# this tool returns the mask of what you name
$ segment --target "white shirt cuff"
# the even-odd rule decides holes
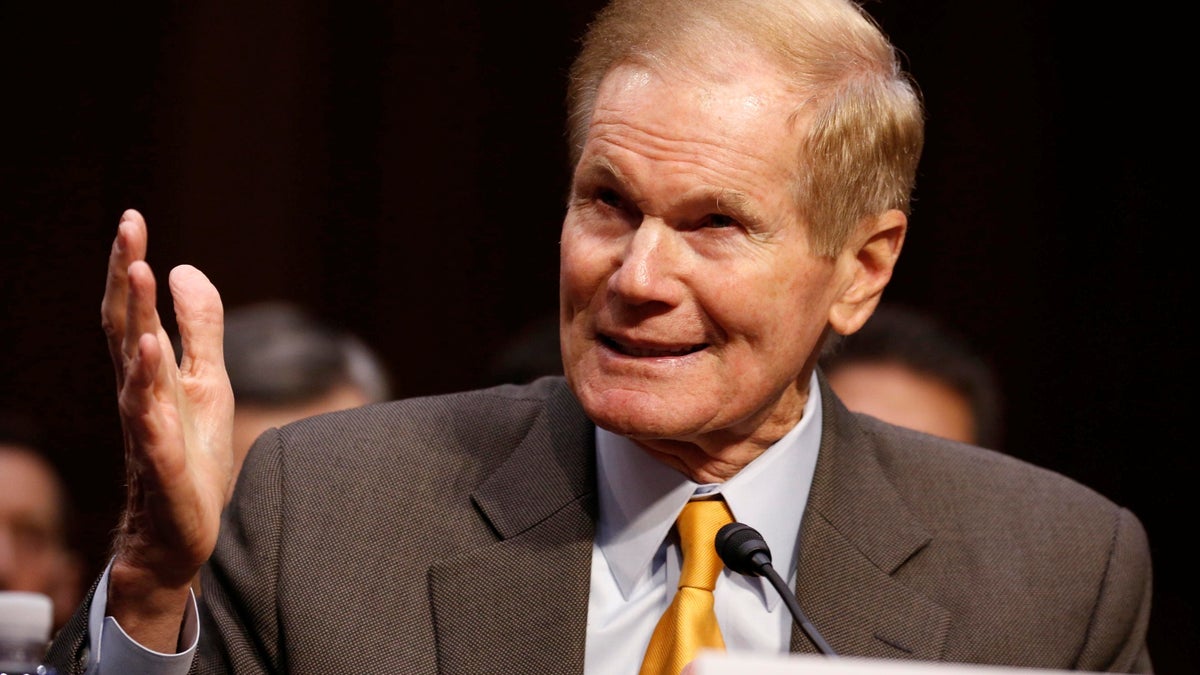
[[[86,660],[86,675],[186,675],[194,656],[199,637],[198,610],[194,593],[189,593],[189,603],[181,626],[180,643],[189,645],[186,650],[173,654],[166,654],[147,649],[129,637],[114,618],[106,615],[109,574],[112,563],[111,559],[96,588],[90,608],[88,625],[89,639],[89,653]]]

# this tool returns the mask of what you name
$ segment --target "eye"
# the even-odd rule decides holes
[[[622,209],[624,203],[619,193],[612,189],[608,188],[599,188],[596,192],[595,196],[598,201],[614,209]]]
[[[35,525],[18,523],[13,530],[14,547],[23,555],[39,555],[50,547],[52,542],[52,537],[50,533]]]
[[[716,213],[707,215],[699,224],[699,227],[717,229],[735,227],[740,223],[734,218],[727,215]]]

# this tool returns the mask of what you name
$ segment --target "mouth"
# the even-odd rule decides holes
[[[710,344],[704,343],[676,346],[636,344],[619,341],[607,335],[600,335],[598,338],[601,343],[610,350],[622,355],[637,358],[669,358],[686,356],[706,349]]]

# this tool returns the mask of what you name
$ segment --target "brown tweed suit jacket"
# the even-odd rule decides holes
[[[537,383],[397,402],[319,416],[265,434],[252,450],[225,518],[217,551],[203,576],[201,645],[192,672],[240,674],[358,672],[397,674],[581,673],[583,663],[592,540],[596,515],[593,428],[561,378],[546,378]],[[798,601],[826,640],[842,655],[1120,672],[1151,672],[1145,640],[1152,570],[1144,530],[1135,517],[1083,485],[1002,454],[941,440],[849,413],[821,378],[825,426],[816,474],[802,525],[798,579]],[[63,672],[79,673],[86,643],[86,603],[52,645],[52,659]],[[792,651],[816,652],[796,629]]]

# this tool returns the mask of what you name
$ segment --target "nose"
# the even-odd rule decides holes
[[[609,278],[609,290],[630,304],[639,305],[651,303],[677,304],[680,298],[681,286],[682,258],[676,231],[659,219],[646,217],[632,232],[615,272]]]

